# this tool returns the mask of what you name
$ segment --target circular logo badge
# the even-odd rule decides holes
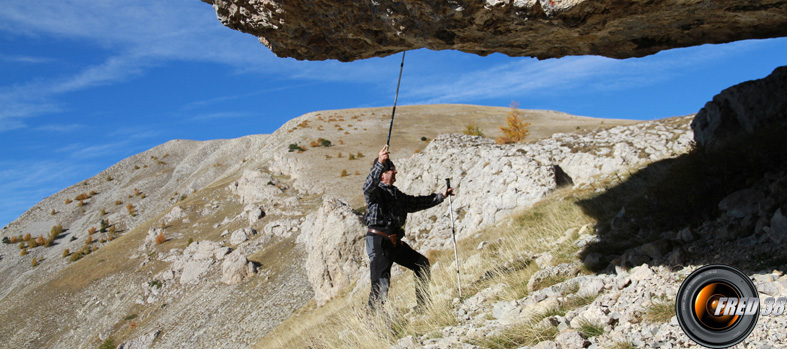
[[[736,269],[726,265],[710,265],[699,268],[692,273],[684,280],[679,289],[676,298],[676,313],[678,321],[684,333],[698,344],[712,348],[724,348],[732,346],[741,342],[749,335],[754,328],[759,316],[759,304],[758,293],[755,286],[748,277]]]

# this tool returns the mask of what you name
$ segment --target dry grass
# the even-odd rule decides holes
[[[362,348],[389,347],[405,336],[419,337],[458,324],[452,304],[458,294],[453,251],[441,250],[426,253],[433,265],[431,285],[432,302],[422,314],[414,314],[410,309],[415,305],[414,280],[409,271],[393,281],[385,311],[374,314],[367,313],[367,289],[352,295],[347,290],[322,307],[316,307],[313,303],[297,312],[260,341],[256,347]],[[503,299],[519,299],[527,295],[527,281],[539,269],[535,263],[530,263],[529,255],[542,252],[550,252],[559,260],[561,255],[573,255],[577,250],[570,242],[576,233],[561,244],[553,243],[565,235],[566,231],[590,223],[590,219],[576,205],[575,193],[563,191],[517,215],[506,223],[482,231],[475,237],[460,240],[457,245],[462,266],[461,274],[464,300],[493,284],[504,284],[504,290],[499,297]],[[539,315],[526,323],[518,324],[490,338],[473,340],[480,345],[491,347],[514,347],[555,337],[556,329],[534,327],[534,321],[539,321],[548,314]],[[592,302],[588,297],[573,297],[552,312],[559,314]],[[481,241],[492,241],[481,252],[476,249]],[[478,263],[464,263],[471,258]]]
[[[644,320],[651,323],[665,323],[669,321],[672,317],[676,315],[675,304],[667,299],[654,299],[651,304],[646,310],[644,316]]]

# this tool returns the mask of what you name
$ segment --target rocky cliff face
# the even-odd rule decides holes
[[[787,74],[787,67],[779,67],[766,78],[745,82],[727,89],[717,95],[700,110],[692,123],[692,127],[695,131],[695,139],[698,144],[712,148],[718,147],[732,141],[749,138],[764,131],[777,131],[784,133],[787,126]]]
[[[616,58],[641,57],[666,49],[712,43],[722,43],[745,39],[787,36],[787,2],[779,0],[627,1],[599,0],[485,0],[426,1],[403,0],[356,1],[312,0],[296,1],[202,0],[212,4],[220,21],[230,28],[255,35],[278,56],[310,60],[336,59],[346,61],[393,54],[401,51],[422,48],[437,50],[451,49],[482,55],[498,52],[512,56],[531,56],[543,59],[573,55],[598,55]]]

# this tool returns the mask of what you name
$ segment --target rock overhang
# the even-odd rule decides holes
[[[450,0],[446,1],[396,0],[343,1],[333,0],[201,0],[213,5],[219,20],[227,27],[257,36],[275,55],[303,60],[333,60],[346,61],[385,56],[411,49],[456,50],[484,56],[496,52],[512,56],[528,56],[542,59],[576,55],[595,55],[617,58],[643,57],[667,49],[750,39],[760,39],[787,36],[787,0],[674,0],[652,1],[588,0]]]

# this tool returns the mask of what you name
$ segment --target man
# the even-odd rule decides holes
[[[387,144],[379,153],[363,186],[367,207],[365,221],[368,228],[366,236],[366,249],[369,256],[371,286],[369,305],[373,310],[385,301],[390,283],[390,271],[394,262],[414,271],[416,278],[416,291],[417,307],[423,309],[428,300],[428,285],[430,277],[430,264],[427,258],[414,250],[407,244],[401,241],[404,236],[403,226],[409,213],[426,209],[443,202],[447,195],[453,195],[453,188],[448,188],[441,194],[437,193],[425,196],[412,196],[401,192],[393,185],[396,180],[397,171],[393,163],[389,158]]]

